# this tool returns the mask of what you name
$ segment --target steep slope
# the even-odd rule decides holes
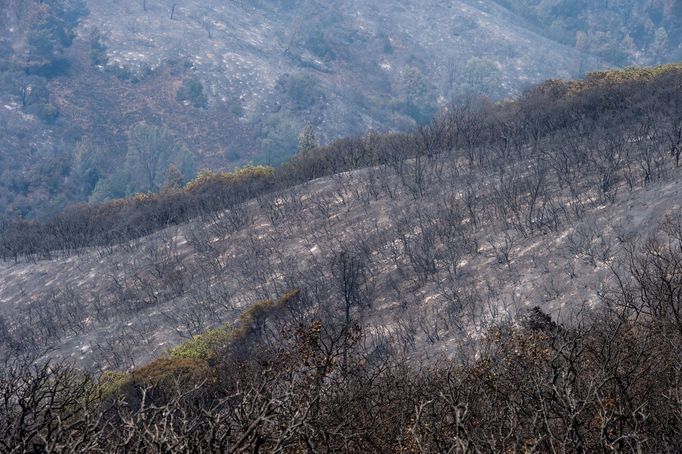
[[[682,14],[682,6],[679,2],[663,0],[644,2],[633,0],[614,2],[517,0],[497,0],[498,3],[527,18],[542,29],[544,34],[558,41],[578,48],[586,53],[598,56],[616,65],[664,63],[678,60],[682,57],[680,43],[680,34]]]
[[[345,312],[371,333],[377,346],[385,342],[411,353],[446,352],[463,338],[476,337],[491,321],[512,319],[527,305],[567,316],[597,304],[621,254],[656,229],[661,220],[679,213],[681,188],[679,180],[681,97],[682,78],[678,65],[646,70],[596,74],[576,83],[546,82],[515,103],[500,105],[461,105],[429,126],[408,134],[371,135],[302,154],[271,176],[285,182],[311,180],[305,184],[262,186],[218,212],[207,209],[193,221],[138,238],[133,234],[119,245],[90,234],[109,224],[105,208],[92,219],[67,217],[31,234],[32,225],[21,226],[2,247],[46,241],[50,235],[71,251],[41,250],[2,265],[3,337],[6,348],[25,348],[20,339],[34,339],[33,350],[51,349],[50,356],[69,357],[90,368],[124,368],[144,362],[180,341],[218,324],[229,323],[256,301],[274,299],[296,288],[305,295],[301,313],[331,321]],[[136,216],[164,219],[153,205],[141,205]],[[209,198],[231,197],[214,187]]]
[[[319,126],[322,138],[328,139],[364,131],[371,127],[396,127],[408,120],[399,111],[391,112],[390,97],[401,98],[399,76],[406,67],[414,66],[423,74],[430,93],[421,101],[434,102],[437,96],[447,96],[468,78],[485,79],[489,74],[465,74],[467,62],[474,57],[485,57],[499,72],[499,86],[480,87],[498,96],[511,93],[528,83],[552,77],[570,78],[578,69],[578,55],[574,50],[535,34],[527,23],[492,2],[458,2],[446,5],[441,2],[365,2],[345,1],[332,3],[311,1],[273,2],[191,2],[149,1],[144,8],[141,2],[108,2],[92,0],[88,3],[91,13],[84,24],[100,29],[112,63],[142,71],[157,67],[169,59],[185,59],[191,63],[193,72],[209,89],[213,102],[235,98],[241,102],[249,120],[282,109],[290,111],[297,121],[305,120]],[[310,92],[310,101],[295,99],[298,93],[289,93],[288,78],[300,78],[308,85],[301,89]]]
[[[17,340],[30,336],[37,351],[51,344],[49,358],[67,357],[83,368],[123,368],[144,364],[179,343],[211,327],[235,321],[249,305],[297,287],[312,292],[309,299],[334,306],[339,304],[332,261],[339,252],[371,247],[372,260],[368,265],[367,308],[363,310],[366,329],[378,336],[402,338],[406,350],[432,354],[459,344],[464,336],[475,336],[492,322],[511,319],[535,305],[552,314],[567,316],[598,303],[601,285],[612,276],[609,267],[622,252],[623,238],[647,237],[665,217],[681,209],[682,183],[677,179],[653,185],[618,198],[615,203],[588,210],[580,221],[551,233],[525,238],[513,231],[501,232],[486,227],[467,239],[474,250],[451,250],[452,257],[440,257],[439,271],[430,277],[424,255],[432,245],[413,244],[415,257],[393,258],[402,245],[395,235],[412,217],[434,215],[432,203],[422,200],[420,209],[414,209],[409,196],[373,198],[367,182],[367,170],[320,180],[268,199],[269,207],[253,202],[246,206],[248,222],[235,232],[229,225],[228,215],[214,223],[193,222],[126,245],[51,261],[0,265],[3,283],[0,289],[1,314]]]
[[[279,163],[296,151],[299,132],[310,122],[321,142],[373,130],[402,130],[430,120],[433,114],[453,97],[471,91],[498,98],[516,93],[529,83],[552,77],[569,78],[580,71],[580,56],[575,50],[539,35],[529,23],[493,2],[401,2],[229,1],[100,1],[52,0],[48,2],[6,2],[0,25],[5,30],[0,53],[0,148],[1,176],[0,212],[7,216],[39,217],[56,212],[68,203],[121,197],[150,189],[133,178],[126,162],[131,129],[140,122],[167,128],[178,143],[187,147],[195,164],[182,175],[188,180],[201,167],[228,168],[250,162]],[[598,66],[596,59],[583,62],[586,68]]]

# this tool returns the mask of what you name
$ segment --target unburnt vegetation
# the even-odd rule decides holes
[[[363,132],[368,128],[403,130],[429,121],[443,99],[467,90],[503,97],[527,82],[574,74],[576,51],[534,33],[523,20],[491,2],[492,14],[470,5],[410,2],[397,9],[389,2],[369,5],[347,2],[254,0],[250,1],[188,0],[181,3],[169,0],[1,0],[0,5],[0,177],[0,219],[44,219],[71,204],[124,198],[139,192],[159,189],[138,178],[126,157],[134,127],[141,122],[168,130],[179,143],[188,146],[195,169],[181,169],[185,182],[193,178],[197,169],[227,170],[253,162],[275,165],[296,152],[296,137],[306,123],[313,124],[323,142]],[[537,42],[530,53],[525,44],[530,38]],[[589,68],[598,68],[598,62],[589,58]],[[543,58],[548,52],[556,56],[550,60]]]
[[[680,5],[674,2],[656,1],[644,3],[633,0],[626,0],[618,2],[600,2],[548,0],[523,0],[519,1],[499,0],[497,2],[526,17],[544,29],[544,32],[558,41],[575,46],[583,52],[598,55],[614,63],[637,62],[641,63],[655,59],[677,45],[680,27],[679,17]],[[671,52],[671,62],[679,58],[679,47]]]
[[[404,134],[371,134],[305,150],[279,168],[249,167],[229,173],[204,173],[187,185],[170,185],[158,194],[72,209],[45,222],[7,224],[2,235],[4,288],[1,336],[6,363],[1,380],[0,428],[5,450],[67,451],[342,452],[675,452],[680,450],[680,297],[682,293],[682,220],[679,215],[680,125],[682,121],[682,70],[674,66],[596,74],[577,82],[547,81],[513,102],[496,104],[470,96],[452,104],[429,125]]]

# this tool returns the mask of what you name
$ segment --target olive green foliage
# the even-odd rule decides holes
[[[102,41],[102,37],[99,31],[96,28],[91,31],[89,38],[89,47],[90,45],[89,55],[91,64],[95,66],[105,66],[108,62],[108,58],[106,52],[107,48]]]
[[[307,124],[303,129],[299,135],[299,140],[298,153],[306,153],[311,151],[319,146],[319,143],[316,137],[314,129],[311,124]]]
[[[501,4],[513,11],[526,17],[545,30],[550,37],[566,44],[578,47],[581,51],[598,56],[618,65],[638,62],[643,58],[653,63],[682,58],[682,51],[679,47],[682,30],[682,3],[675,1],[659,1],[622,0],[616,1],[566,0],[496,0]]]
[[[181,103],[186,103],[197,108],[206,108],[208,105],[208,98],[204,92],[204,88],[200,81],[193,78],[184,81],[176,94],[176,100]]]
[[[267,318],[280,309],[285,307],[300,295],[300,291],[296,289],[285,293],[279,300],[265,300],[251,305],[240,317],[236,326],[224,326],[213,328],[172,349],[169,354],[170,358],[179,359],[179,358],[201,360],[209,360],[221,351],[226,349],[232,344],[244,339],[251,334],[260,332],[263,328]]]
[[[411,117],[419,124],[424,124],[431,120],[436,111],[434,91],[424,75],[419,68],[412,66],[406,66],[400,71],[397,82],[398,90],[398,98],[393,101],[398,110]]]
[[[162,357],[143,367],[135,370],[130,375],[130,381],[120,383],[124,387],[130,384],[140,386],[154,386],[161,389],[171,387],[179,380],[185,383],[199,383],[205,380],[209,374],[208,363],[204,360],[199,358],[179,357]]]
[[[495,61],[482,57],[472,57],[466,63],[464,70],[463,84],[459,88],[460,92],[454,95],[471,94],[481,95],[494,98],[501,95],[500,87],[502,72],[498,65]]]
[[[615,84],[634,81],[639,82],[645,82],[650,81],[667,73],[678,71],[682,71],[682,63],[677,63],[673,64],[667,64],[650,67],[631,67],[623,69],[604,71],[591,73],[587,75],[584,81],[572,81],[571,85],[577,87],[583,86],[591,84],[602,83]]]
[[[231,343],[235,335],[235,331],[230,325],[211,329],[174,348],[170,352],[170,358],[202,359],[207,360],[214,356],[217,350],[225,347]]]
[[[276,165],[283,162],[297,151],[298,137],[297,122],[293,113],[285,111],[269,114],[263,121],[260,134],[262,153],[256,160],[266,163],[268,165]]]
[[[215,372],[209,366],[219,359],[219,355],[233,345],[242,343],[254,335],[262,335],[264,325],[269,317],[276,317],[278,310],[285,308],[300,297],[300,290],[296,289],[285,293],[280,299],[262,301],[251,305],[241,316],[234,326],[227,325],[213,328],[170,350],[167,356],[161,357],[142,367],[136,369],[130,373],[121,371],[108,371],[103,373],[98,380],[96,391],[102,401],[106,401],[133,388],[152,386],[158,390],[170,390],[180,381],[185,385],[200,384],[204,385],[211,380]]]
[[[106,371],[99,377],[98,384],[98,391],[100,396],[105,400],[117,393],[119,389],[130,381],[130,375],[123,371]]]
[[[603,88],[616,87],[624,84],[635,83],[648,83],[657,79],[669,73],[677,73],[682,71],[682,63],[667,64],[650,67],[632,67],[621,69],[595,72],[587,74],[583,80],[572,80],[567,82],[560,80],[548,80],[534,89],[546,93],[554,93],[555,97],[578,95],[587,90],[603,87]]]
[[[141,204],[131,199],[122,202],[90,206],[84,205],[41,223],[19,222],[7,223],[0,238],[0,254],[16,259],[20,257],[49,257],[51,251],[74,250],[95,245],[108,245],[140,237],[162,228],[240,205],[257,197],[336,173],[413,158],[420,153],[433,153],[432,140],[437,140],[437,150],[450,150],[474,162],[477,151],[503,140],[505,148],[510,134],[522,138],[514,147],[518,151],[523,149],[526,140],[556,143],[553,134],[562,134],[567,122],[585,122],[593,130],[604,121],[605,129],[623,125],[629,127],[642,119],[631,112],[650,112],[646,117],[657,131],[653,136],[666,155],[672,155],[674,166],[678,159],[679,144],[674,142],[676,123],[669,126],[665,122],[677,118],[674,109],[671,114],[666,108],[679,102],[679,79],[682,72],[673,65],[646,70],[632,70],[605,73],[617,79],[627,74],[628,83],[598,83],[599,77],[592,75],[582,82],[551,81],[527,91],[519,100],[495,104],[465,98],[460,105],[452,104],[434,124],[433,129],[423,129],[417,134],[389,134],[363,139],[348,139],[336,141],[305,156],[299,155],[274,171],[255,172],[255,178],[236,178],[230,173],[205,172],[182,191],[145,198]],[[597,174],[602,171],[615,172],[609,168],[586,166],[601,182],[599,188],[604,197],[612,197],[614,187],[612,177]],[[593,81],[594,87],[557,103],[570,92],[569,87],[589,86]],[[613,164],[617,170],[622,165],[637,165],[637,155],[630,154],[628,160]],[[537,229],[537,223],[527,224],[518,225],[520,231]],[[97,189],[109,183],[111,178],[97,181]],[[55,171],[51,178],[58,182],[61,174]],[[118,183],[107,189],[126,187]],[[585,150],[600,150],[588,144]],[[661,166],[669,165],[669,161],[661,160]],[[409,190],[421,190],[418,185]]]
[[[119,171],[115,172],[108,178],[99,182],[93,194],[93,199],[100,200],[115,198],[140,192],[158,192],[167,179],[168,169],[172,166],[179,170],[181,175],[193,175],[193,165],[191,153],[184,145],[175,139],[169,129],[163,126],[150,125],[142,121],[130,128],[128,136],[128,149],[123,166]]]
[[[286,293],[277,300],[267,300],[256,303],[252,305],[240,316],[239,323],[238,336],[243,337],[251,331],[261,329],[267,318],[278,310],[285,307],[294,300],[298,298],[301,290],[295,289]]]
[[[536,306],[508,322],[490,323],[475,340],[450,357],[398,352],[399,338],[387,338],[378,349],[372,332],[358,326],[336,328],[333,318],[323,321],[304,316],[284,322],[281,333],[264,335],[253,348],[225,353],[210,360],[187,357],[163,357],[130,373],[105,373],[94,388],[88,378],[70,368],[11,363],[0,374],[3,404],[0,408],[1,452],[48,452],[54,444],[66,452],[148,453],[189,452],[490,453],[582,453],[639,452],[672,453],[682,451],[681,407],[676,396],[682,386],[680,375],[682,327],[678,316],[681,290],[679,237],[669,244],[652,239],[616,266],[628,271],[628,285],[607,284],[600,306],[574,314],[570,322],[555,320]],[[264,352],[261,344],[275,345]]]
[[[241,181],[266,177],[273,175],[275,169],[269,166],[257,165],[253,165],[240,168],[227,172],[218,172],[205,169],[199,172],[197,176],[186,185],[184,189],[189,192],[197,191],[206,186],[216,184],[227,185]]]

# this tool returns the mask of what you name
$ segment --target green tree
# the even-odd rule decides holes
[[[428,94],[429,88],[424,75],[418,68],[411,66],[406,66],[401,70],[399,77],[399,84],[401,93],[409,103],[418,104],[424,101]]]
[[[69,176],[72,185],[77,193],[88,197],[93,191],[101,176],[98,161],[102,160],[102,155],[95,145],[87,141],[79,141],[76,146],[73,154],[71,172]]]
[[[208,99],[204,91],[203,85],[196,79],[187,79],[183,83],[176,93],[176,100],[181,103],[188,103],[194,107],[199,108],[206,108],[208,104]]]
[[[75,30],[81,17],[88,12],[82,0],[53,0],[51,1],[42,1],[29,7],[25,24],[23,52],[19,51],[19,60],[27,70],[41,73],[48,76],[56,74],[68,67],[68,63],[63,55],[65,49],[69,47],[76,35]]]
[[[131,192],[138,190],[150,192],[158,191],[165,178],[165,172],[172,163],[184,174],[187,175],[192,163],[191,155],[185,146],[175,140],[168,128],[161,126],[149,125],[143,121],[132,127],[129,132],[129,140],[125,166],[131,181]]]
[[[296,152],[298,143],[297,130],[297,123],[290,112],[284,110],[279,112],[268,115],[262,123],[261,136],[261,141],[262,153],[255,162],[263,162],[269,165],[274,165],[283,162],[290,156]]]
[[[659,58],[663,56],[666,48],[668,44],[669,35],[664,27],[660,27],[655,31],[654,38],[653,50],[659,57]]]
[[[315,132],[313,126],[308,122],[304,127],[299,135],[298,153],[306,153],[318,147],[319,143],[316,137]]]
[[[399,94],[401,99],[398,104],[403,112],[413,118],[417,123],[421,124],[430,121],[435,112],[435,108],[432,89],[423,73],[418,68],[408,65],[403,68],[400,73],[398,79]]]
[[[462,87],[465,92],[480,94],[490,97],[494,97],[499,93],[499,89],[501,82],[501,71],[496,62],[486,58],[480,57],[472,57],[467,62],[465,67],[464,82]]]
[[[97,181],[90,197],[90,202],[99,202],[107,200],[123,198],[129,195],[127,190],[129,179],[125,171],[117,171],[110,175],[106,178],[102,178]]]

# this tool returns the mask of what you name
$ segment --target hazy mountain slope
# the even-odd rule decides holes
[[[580,63],[575,50],[538,35],[529,23],[492,2],[378,2],[350,2],[199,1],[178,3],[170,19],[173,1],[103,1],[51,0],[47,2],[7,2],[0,24],[7,31],[0,46],[0,113],[1,211],[10,216],[37,217],[54,212],[70,202],[107,199],[146,190],[139,182],[129,181],[125,164],[130,129],[139,121],[168,128],[177,141],[189,147],[195,167],[226,168],[252,161],[278,163],[295,151],[299,132],[309,122],[322,142],[373,129],[406,129],[416,121],[425,122],[452,96],[470,90],[498,97],[513,93],[530,82],[550,77],[570,77],[578,72]],[[202,88],[197,107],[177,96],[187,82]],[[33,50],[29,43],[44,45]]]
[[[453,96],[472,91],[497,98],[513,94],[530,82],[550,78],[569,78],[611,62],[619,65],[668,61],[680,55],[679,8],[674,2],[654,1],[646,8],[636,2],[612,3],[533,1],[512,4],[504,1],[321,2],[312,0],[268,1],[263,0],[221,1],[122,0],[114,2],[94,0],[3,1],[0,16],[0,153],[0,214],[4,217],[39,217],[56,212],[69,203],[121,197],[150,189],[129,175],[135,171],[126,162],[131,130],[140,121],[166,128],[179,144],[186,146],[194,164],[185,168],[185,180],[202,167],[227,168],[253,161],[277,164],[296,151],[298,133],[309,122],[322,142],[372,129],[404,129],[426,121]]]
[[[616,65],[661,63],[679,60],[682,56],[682,49],[680,45],[682,18],[682,4],[676,1],[664,0],[655,0],[644,2],[637,0],[627,0],[615,2],[609,2],[546,0],[498,0],[497,3],[504,5],[512,11],[527,18],[539,27],[545,35],[560,42],[573,46],[586,53],[598,56]]]
[[[149,1],[145,11],[139,1],[109,2],[91,0],[88,4],[91,13],[84,24],[97,27],[103,35],[111,61],[135,69],[155,67],[172,58],[188,59],[193,65],[193,72],[205,83],[216,102],[234,96],[241,100],[249,119],[282,108],[289,111],[299,120],[313,121],[325,139],[364,131],[370,127],[394,127],[401,124],[400,115],[390,113],[389,97],[399,97],[398,75],[406,65],[416,66],[435,89],[432,95],[448,96],[449,83],[460,83],[468,60],[473,57],[486,57],[499,66],[502,85],[497,94],[509,93],[530,81],[574,75],[578,68],[578,56],[572,49],[535,34],[524,21],[494,3],[468,2],[365,2],[345,1],[332,3],[308,1],[276,2],[185,2],[177,4],[171,20],[172,1]],[[276,83],[288,74],[295,77],[310,77],[309,83],[318,85],[324,100],[300,111],[283,103]]]

